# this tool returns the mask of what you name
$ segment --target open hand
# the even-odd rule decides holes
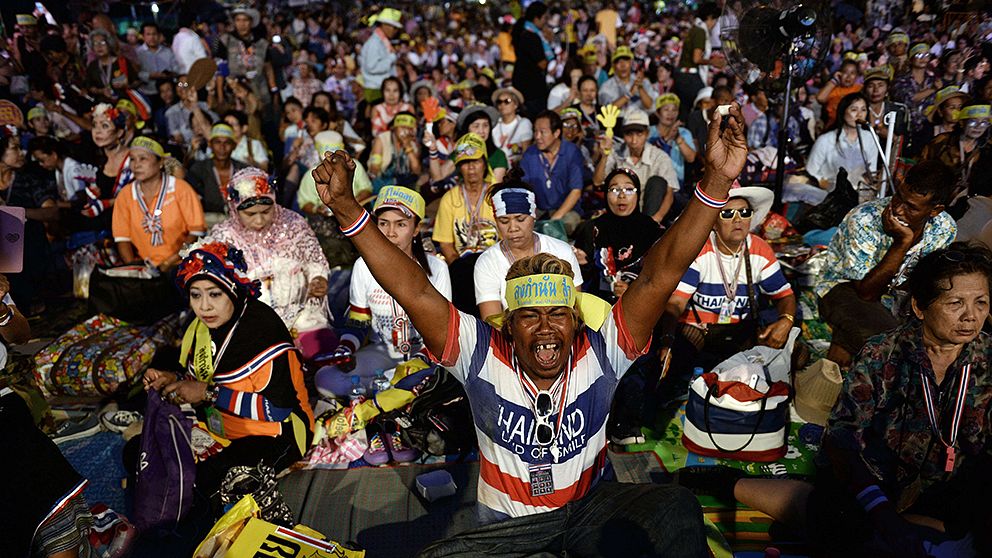
[[[324,204],[332,209],[335,214],[345,218],[357,213],[360,209],[354,197],[352,187],[353,175],[357,165],[347,152],[339,150],[332,153],[324,153],[322,161],[312,172],[318,194]]]
[[[425,121],[429,124],[434,122],[440,111],[438,98],[430,97],[425,99],[421,102],[421,106]]]
[[[748,151],[744,131],[744,118],[741,112],[740,105],[734,101],[730,106],[725,128],[722,124],[722,118],[718,111],[714,111],[709,127],[708,133],[705,178],[721,181],[729,185],[738,177],[745,165]]]
[[[602,107],[600,113],[596,118],[604,128],[607,137],[613,139],[613,131],[620,113],[620,109],[612,104],[609,104]]]

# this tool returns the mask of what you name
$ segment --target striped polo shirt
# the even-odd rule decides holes
[[[636,348],[624,322],[620,301],[597,332],[583,326],[577,333],[571,352],[571,368],[568,375],[563,419],[555,441],[560,451],[557,463],[548,448],[535,441],[535,414],[513,365],[513,350],[510,340],[484,322],[451,307],[446,348],[439,361],[463,383],[471,405],[480,451],[480,474],[477,497],[481,521],[486,522],[550,511],[583,497],[598,483],[606,465],[607,453],[606,423],[613,395],[619,380],[636,358],[646,353],[648,347]],[[554,491],[545,495],[532,496],[530,476],[532,469],[543,465],[550,467]],[[552,425],[558,425],[559,406],[555,404],[555,413],[549,418]]]
[[[716,246],[715,233],[711,233],[710,238],[683,276],[673,296],[691,300],[699,317],[698,323],[717,323],[721,307],[727,296],[720,270],[721,261],[728,280],[738,266],[738,256],[731,256],[720,253]],[[776,300],[794,294],[783,273],[772,248],[760,237],[750,233],[748,240],[752,277],[756,290]],[[735,305],[730,322],[735,323],[747,317],[749,309],[746,267],[742,262],[739,271]],[[697,323],[697,318],[689,306],[681,319],[688,323]]]

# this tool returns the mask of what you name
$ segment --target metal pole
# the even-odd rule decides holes
[[[794,46],[790,43],[789,49],[786,60],[787,79],[783,107],[783,116],[779,126],[777,159],[773,209],[777,212],[781,210],[785,173],[785,162],[788,138],[788,123],[790,115],[794,56]]]
[[[887,166],[889,178],[891,176],[892,166],[892,151],[894,139],[894,131],[897,114],[897,111],[889,111],[884,117],[883,121],[888,130],[885,151],[884,159],[883,163]],[[885,197],[887,193],[886,188],[888,181],[883,181],[880,191],[879,197]]]

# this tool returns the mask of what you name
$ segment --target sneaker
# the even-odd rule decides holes
[[[100,421],[105,429],[111,432],[122,433],[132,424],[143,419],[140,413],[132,411],[120,411],[108,411],[100,415]]]
[[[624,446],[645,443],[645,439],[639,426],[626,424],[618,424],[613,430],[609,437],[610,441],[614,444]]]
[[[406,463],[414,461],[418,458],[420,453],[417,449],[407,446],[403,440],[399,431],[398,427],[394,427],[391,432],[384,434],[388,446],[394,460],[398,463]]]
[[[373,433],[370,433],[368,449],[363,454],[365,461],[374,466],[384,465],[390,461],[390,455],[385,442],[381,431],[377,430]]]
[[[86,419],[72,420],[66,420],[57,428],[52,438],[55,443],[60,443],[83,438],[98,433],[101,429],[101,425],[99,417],[95,414],[91,414]]]

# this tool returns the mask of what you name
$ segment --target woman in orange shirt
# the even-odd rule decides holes
[[[123,262],[146,261],[164,271],[174,268],[180,262],[179,251],[182,246],[193,242],[206,231],[202,205],[196,193],[188,183],[181,179],[165,175],[162,170],[165,153],[161,145],[149,137],[141,136],[133,140],[130,147],[130,164],[134,179],[132,183],[122,189],[116,196],[112,222],[112,232]]]
[[[856,93],[862,89],[862,84],[857,82],[860,75],[857,59],[853,58],[846,58],[842,63],[841,68],[821,90],[816,94],[816,100],[824,106],[824,113],[823,117],[826,127],[831,126],[837,114],[837,108],[840,100],[850,93]]]

